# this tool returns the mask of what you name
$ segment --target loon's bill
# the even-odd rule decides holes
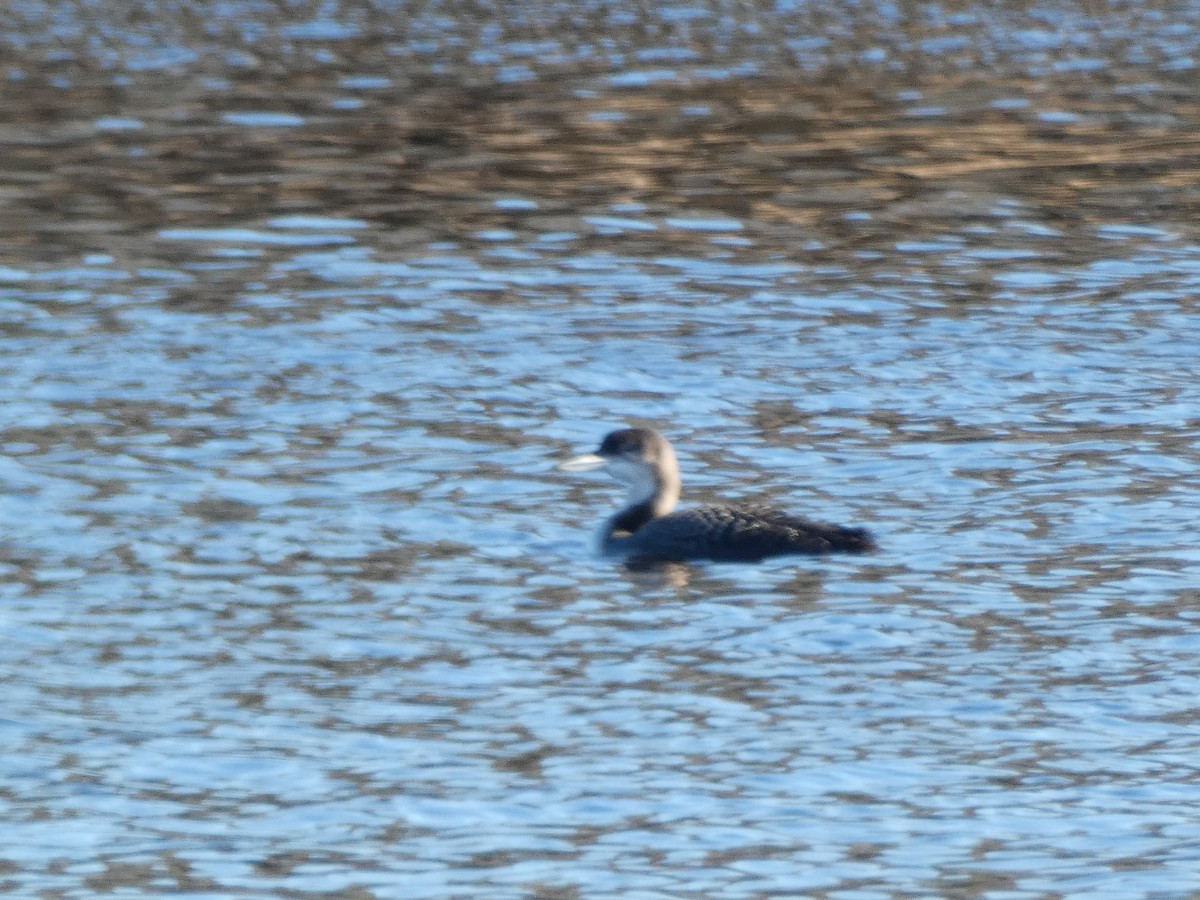
[[[591,471],[603,467],[608,464],[608,460],[605,458],[596,454],[584,454],[560,463],[557,467],[560,471],[575,472]]]

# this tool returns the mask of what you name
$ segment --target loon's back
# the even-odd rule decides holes
[[[608,538],[608,549],[632,558],[671,561],[706,560],[722,562],[754,562],[767,557],[800,554],[853,553],[870,552],[876,547],[868,530],[811,521],[773,509],[706,506],[674,512],[650,520],[631,534]]]

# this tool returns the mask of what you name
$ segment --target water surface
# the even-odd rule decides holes
[[[570,28],[435,13],[272,19],[244,8],[233,32],[193,30],[187,18],[79,23],[29,3],[3,96],[0,276],[2,676],[0,885],[27,896],[659,897],[1185,897],[1200,883],[1196,547],[1198,279],[1194,9],[1116,8],[1084,17],[1015,3],[986,11],[928,6],[918,19],[835,6],[741,12],[733,30],[714,8],[578,6]],[[599,477],[564,476],[554,465],[624,423],[659,426],[679,448],[687,501],[766,500],[808,515],[872,527],[884,549],[870,557],[629,572],[595,555],[594,530],[619,498]]]

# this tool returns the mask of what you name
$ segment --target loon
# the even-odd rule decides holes
[[[812,521],[769,508],[720,506],[705,506],[674,511],[682,487],[673,446],[656,430],[632,428],[612,431],[603,440],[596,453],[583,455],[560,464],[559,469],[574,472],[604,468],[611,476],[628,487],[627,505],[607,520],[602,531],[602,549],[605,554],[625,557],[631,561],[683,562],[697,560],[724,562],[756,562],[768,557],[794,554],[861,553],[877,549],[873,538],[867,530]]]

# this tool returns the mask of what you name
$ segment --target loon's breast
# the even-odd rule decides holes
[[[606,550],[631,557],[669,561],[705,560],[735,562],[753,562],[767,557],[794,554],[821,554],[833,552],[865,552],[875,548],[867,530],[816,522],[772,509],[716,506],[705,506],[678,511],[651,520],[630,535],[608,538]]]

